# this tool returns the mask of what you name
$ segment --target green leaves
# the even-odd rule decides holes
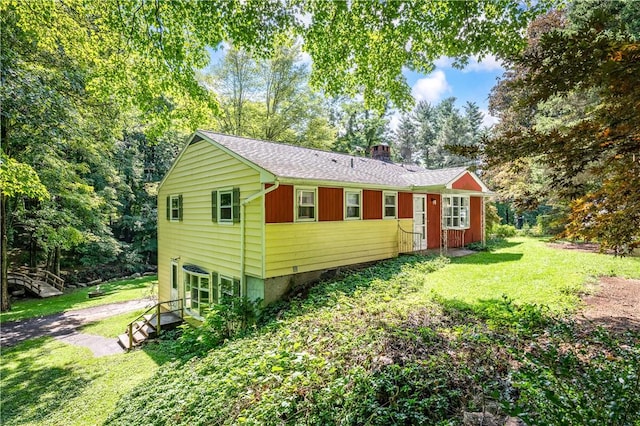
[[[33,168],[26,164],[17,161],[2,154],[0,166],[0,192],[5,196],[11,198],[24,197],[33,198],[39,200],[44,200],[50,196],[46,188],[41,182],[37,174]]]

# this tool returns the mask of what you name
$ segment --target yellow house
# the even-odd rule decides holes
[[[477,176],[463,168],[427,170],[414,165],[398,165],[390,161],[388,146],[372,147],[372,159],[225,135],[200,130],[193,134],[159,187],[158,200],[158,265],[160,301],[182,300],[187,313],[200,319],[224,294],[246,296],[251,299],[262,299],[267,303],[277,300],[294,286],[322,278],[342,267],[394,257],[403,252],[455,246],[483,240],[484,201],[489,191]]]

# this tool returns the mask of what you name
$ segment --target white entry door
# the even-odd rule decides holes
[[[414,250],[423,250],[427,248],[426,237],[427,239],[426,216],[426,195],[414,195],[413,202],[414,210],[413,214]]]
[[[179,274],[178,271],[178,264],[174,262],[171,262],[171,289],[170,293],[171,307],[172,310],[176,310],[179,309],[179,305],[178,298],[179,300],[178,281]]]

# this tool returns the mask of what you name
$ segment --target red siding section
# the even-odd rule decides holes
[[[362,196],[363,200],[363,204],[362,208],[363,212],[363,219],[382,219],[382,191],[368,190],[363,190]]]
[[[470,197],[470,228],[466,230],[465,235],[465,245],[470,243],[475,242],[481,241],[482,237],[482,197]]]
[[[432,249],[436,249],[440,247],[441,231],[441,210],[442,212],[441,198],[441,194],[427,194],[426,200],[427,208],[427,248]],[[436,205],[433,205],[434,198],[436,201]]]
[[[265,223],[282,223],[293,222],[294,202],[294,195],[293,186],[289,185],[280,185],[277,189],[265,195]],[[270,184],[265,185],[268,187],[273,186]]]
[[[343,205],[344,201],[343,190],[342,188],[334,188],[318,187],[318,207],[319,211],[318,218],[319,221],[338,221],[343,220]]]
[[[470,174],[471,173],[467,172],[451,184],[453,189],[466,190],[480,191],[483,189]]]
[[[398,195],[398,219],[408,219],[413,218],[413,193],[399,192]]]

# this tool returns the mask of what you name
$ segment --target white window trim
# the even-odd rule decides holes
[[[188,275],[192,275],[198,277],[199,284],[201,278],[207,278],[209,283],[208,287],[209,293],[209,304],[213,303],[212,302],[212,297],[211,297],[213,289],[212,286],[212,278],[211,273],[202,273],[190,271],[183,269],[183,287],[184,297],[185,309],[189,315],[193,316],[194,318],[203,319],[204,317],[200,315],[200,312],[199,312],[192,311],[190,305],[188,308],[186,305],[187,298],[186,285],[184,284],[186,280]],[[188,299],[190,300],[191,296],[189,295]],[[200,305],[201,302],[199,299],[198,302]],[[199,311],[201,310],[199,304]],[[202,288],[199,285],[198,288]]]
[[[231,282],[231,287],[233,293],[233,277],[228,276],[220,274],[219,273],[218,284],[217,282],[218,296],[218,300],[221,300],[223,296],[222,286],[222,282],[223,280],[227,280]]]
[[[179,293],[179,287],[180,289],[179,283],[180,269],[177,261],[171,259],[170,264],[170,290],[176,289]],[[173,270],[174,266],[176,268],[176,272],[175,281],[173,276],[174,268]]]
[[[356,189],[344,189],[344,220],[362,220],[362,207],[363,203],[362,196],[362,190]],[[359,217],[347,217],[348,201],[348,193],[357,193],[359,196]]]
[[[383,212],[382,210],[383,219],[396,219],[398,215],[398,193],[394,191],[383,191],[382,202],[382,206]],[[389,195],[393,195],[394,197],[394,216],[387,216],[386,213],[386,196]]]
[[[233,225],[233,188],[231,187],[229,188],[223,188],[217,190],[217,223],[225,225]],[[222,219],[221,209],[222,207],[221,203],[222,193],[229,193],[230,195],[231,205],[230,203],[231,219]]]
[[[448,195],[442,195],[442,229],[470,229],[470,215],[471,211],[470,200],[470,195],[446,194]],[[446,205],[445,200],[446,198],[450,199],[449,203],[451,208],[453,208],[453,198],[460,198],[461,202],[459,206],[460,211],[465,208],[467,212],[466,217],[466,221],[467,223],[462,226],[447,226],[446,222],[447,216],[444,210]],[[467,205],[463,206],[462,199],[466,199],[466,204]],[[453,222],[454,217],[452,213],[451,217]],[[460,218],[460,214],[456,217]]]
[[[169,205],[170,210],[169,215],[170,222],[179,222],[180,220],[180,195],[170,195],[169,198],[170,198]],[[173,213],[175,209],[173,207],[173,203],[174,199],[176,200],[178,205],[177,210],[177,217],[175,218],[173,217]]]
[[[294,198],[295,196],[294,205],[294,214],[295,222],[318,222],[318,187],[299,187],[295,186],[294,189]],[[314,192],[314,218],[298,218],[299,208],[299,199],[298,195],[299,191],[303,191]]]
[[[222,280],[228,280],[231,282],[231,286],[232,292],[231,297],[244,297],[243,290],[242,282],[240,282],[239,290],[239,294],[237,296],[233,295],[234,287],[236,280],[240,281],[239,279],[228,275],[218,274],[217,290],[218,298],[220,302],[223,296],[222,285]]]

